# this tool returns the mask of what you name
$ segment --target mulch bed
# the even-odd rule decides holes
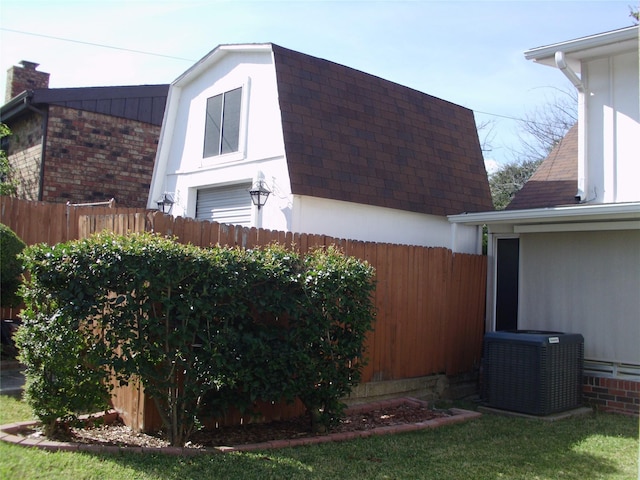
[[[194,433],[186,447],[190,449],[208,449],[224,446],[240,446],[250,444],[259,444],[281,440],[293,440],[305,438],[321,437],[336,433],[359,432],[398,425],[419,423],[438,418],[450,417],[455,414],[449,411],[433,409],[426,403],[411,399],[394,402],[385,402],[372,406],[359,406],[349,410],[344,418],[326,434],[315,434],[311,432],[309,419],[304,416],[285,420],[223,427],[215,429],[202,430]],[[115,422],[91,428],[72,428],[68,442],[83,445],[159,448],[170,446],[160,434],[150,434],[136,433],[117,420]],[[17,434],[31,438],[37,438],[42,436],[41,432],[32,427],[25,427]]]

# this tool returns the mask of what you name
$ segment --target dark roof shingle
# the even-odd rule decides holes
[[[578,150],[578,125],[576,124],[569,130],[565,136],[552,150],[521,190],[517,192],[505,210],[514,210],[552,207],[562,205],[575,204],[575,197],[577,190]]]
[[[437,215],[493,210],[487,178],[472,111],[401,85],[338,64],[273,45],[286,154],[293,193]]]

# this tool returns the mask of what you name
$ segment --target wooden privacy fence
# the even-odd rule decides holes
[[[121,233],[149,231],[174,236],[181,242],[202,246],[217,244],[250,248],[276,242],[303,252],[318,246],[337,245],[348,255],[368,261],[376,270],[375,304],[377,309],[375,328],[367,340],[369,362],[363,372],[362,382],[406,379],[443,373],[453,375],[473,371],[480,363],[483,336],[486,277],[486,256],[455,253],[447,249],[345,240],[325,236],[280,232],[171,217],[155,211],[124,209],[69,208],[65,206],[23,201],[2,197],[1,222],[9,226],[28,244],[43,242],[52,244],[77,238],[82,238],[105,229]],[[132,392],[129,411],[135,417],[142,408],[139,404],[144,400]]]

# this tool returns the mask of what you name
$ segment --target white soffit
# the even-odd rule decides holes
[[[612,31],[557,43],[551,45],[534,48],[527,51],[524,53],[526,60],[532,60],[539,63],[555,67],[555,53],[562,50],[571,60],[581,60],[591,58],[595,58],[629,51],[638,50],[638,34],[639,26],[634,26]]]

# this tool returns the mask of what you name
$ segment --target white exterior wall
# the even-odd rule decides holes
[[[175,193],[175,203],[171,212],[174,216],[195,217],[197,189],[240,183],[252,183],[262,177],[273,192],[264,208],[259,212],[254,208],[254,225],[266,224],[270,229],[285,230],[289,222],[291,203],[290,183],[285,158],[275,73],[270,50],[254,53],[228,54],[197,78],[172,86],[168,106],[175,111],[168,110],[163,127],[150,198],[149,208],[154,208],[153,200],[160,197],[163,191]],[[243,86],[243,95],[239,152],[203,158],[203,152],[207,98]],[[162,164],[166,170],[161,171]]]
[[[518,329],[551,330],[582,334],[585,339],[585,359],[600,361],[640,365],[640,230],[621,231],[568,232],[554,233],[536,233],[520,235],[520,265]]]
[[[640,201],[640,154],[638,148],[638,140],[640,136],[640,96],[638,55],[636,51],[582,62],[581,71],[586,90],[582,97],[580,117],[585,119],[586,127],[586,142],[580,161],[585,163],[579,169],[579,187],[585,191],[587,201],[595,203],[607,203]]]
[[[347,202],[296,195],[294,199],[293,218],[291,230],[304,233],[323,234],[339,238],[387,243],[393,243],[426,246],[439,246],[449,248],[455,252],[468,253],[481,253],[481,234],[476,226],[451,225],[446,217],[444,217],[416,213],[393,209],[377,207]]]

